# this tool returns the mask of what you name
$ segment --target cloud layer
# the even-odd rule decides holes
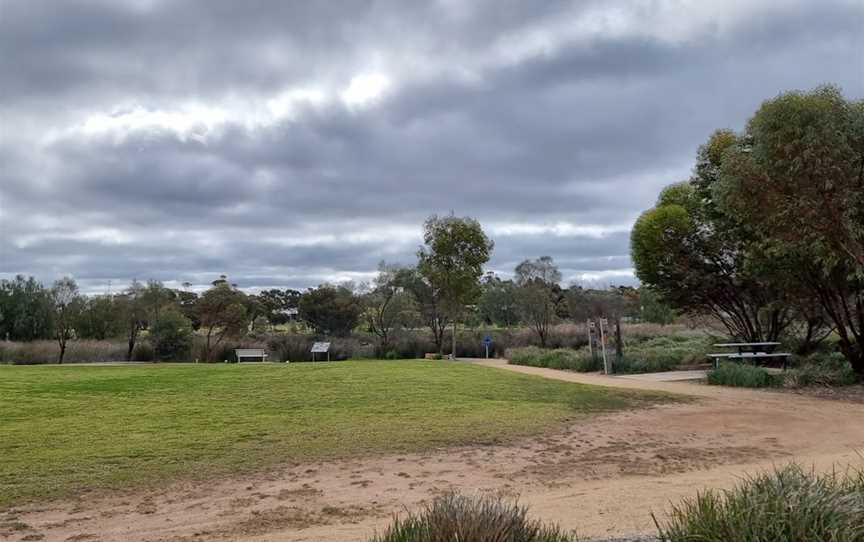
[[[858,1],[644,2],[461,2],[240,2],[217,0],[181,3],[153,0],[90,2],[40,2],[5,0],[0,11],[0,277],[25,272],[47,281],[70,273],[92,291],[138,278],[205,284],[223,272],[243,287],[310,286],[324,281],[369,279],[379,260],[410,263],[419,243],[421,222],[430,214],[453,212],[478,218],[497,243],[491,268],[507,273],[523,258],[553,255],[567,280],[632,283],[627,231],[640,211],[651,205],[661,186],[687,177],[696,149],[716,127],[740,128],[761,101],[785,90],[836,82],[850,97],[864,97],[864,11]]]

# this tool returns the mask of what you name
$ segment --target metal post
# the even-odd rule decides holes
[[[489,347],[488,342],[485,346],[486,359],[489,359]]]

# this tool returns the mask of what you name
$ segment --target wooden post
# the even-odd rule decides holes
[[[603,364],[604,368],[604,374],[609,375],[609,369],[606,350],[606,333],[605,328],[608,324],[607,318],[600,318],[599,322],[600,334],[600,339],[602,351]]]
[[[621,332],[621,327],[620,316],[616,316],[615,324],[616,355],[616,361],[621,361],[624,355],[624,349],[623,340]]]

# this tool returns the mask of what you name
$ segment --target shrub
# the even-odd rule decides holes
[[[629,353],[621,359],[614,359],[614,354],[611,358],[613,373],[632,374],[670,371],[678,367],[681,363],[676,358],[665,356],[648,356],[634,357]]]
[[[760,388],[770,386],[775,383],[770,373],[763,368],[745,364],[740,364],[727,362],[720,364],[718,368],[709,370],[707,374],[708,383],[714,385],[721,385],[735,387]]]
[[[510,364],[585,372],[598,371],[602,366],[602,361],[593,359],[586,349],[580,350],[562,349],[548,350],[533,346],[519,348],[512,348],[506,351],[505,356]]]
[[[797,367],[786,372],[785,385],[792,387],[825,386],[829,387],[849,385],[856,383],[858,378],[848,360],[839,353],[833,353],[826,355],[815,355],[804,359]]]
[[[162,361],[177,361],[188,359],[191,352],[193,331],[191,321],[178,311],[170,310],[163,312],[150,328],[150,338],[152,342],[156,359]]]
[[[554,525],[547,525],[528,517],[526,508],[499,498],[483,497],[470,497],[454,494],[448,494],[436,499],[417,514],[410,514],[404,519],[397,518],[383,534],[373,538],[373,542],[575,542],[577,538]]]
[[[147,362],[156,360],[155,354],[155,350],[150,342],[143,341],[141,342],[137,342],[133,350],[132,357],[133,361],[142,361]]]
[[[765,542],[769,541],[788,542],[830,541],[837,542],[855,542],[864,540],[864,471],[858,471],[820,475],[804,471],[800,466],[791,465],[774,471],[746,479],[731,490],[721,492],[709,490],[672,508],[669,519],[662,524],[655,518],[661,541],[672,542],[697,541],[706,542]]]

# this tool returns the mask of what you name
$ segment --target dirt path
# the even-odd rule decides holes
[[[607,386],[671,391],[700,397],[696,402],[593,417],[541,438],[494,446],[454,448],[419,454],[292,465],[266,475],[194,485],[179,484],[156,491],[139,491],[121,495],[90,497],[0,513],[0,539],[19,540],[191,541],[196,540],[289,541],[341,542],[365,539],[388,523],[392,515],[450,489],[518,495],[540,517],[556,521],[587,536],[653,532],[649,511],[662,512],[670,501],[692,495],[701,488],[729,486],[745,472],[752,472],[794,459],[821,468],[864,461],[855,452],[864,448],[864,405],[778,393],[710,387],[691,383],[648,382],[514,366],[492,359],[477,364],[558,379]]]

